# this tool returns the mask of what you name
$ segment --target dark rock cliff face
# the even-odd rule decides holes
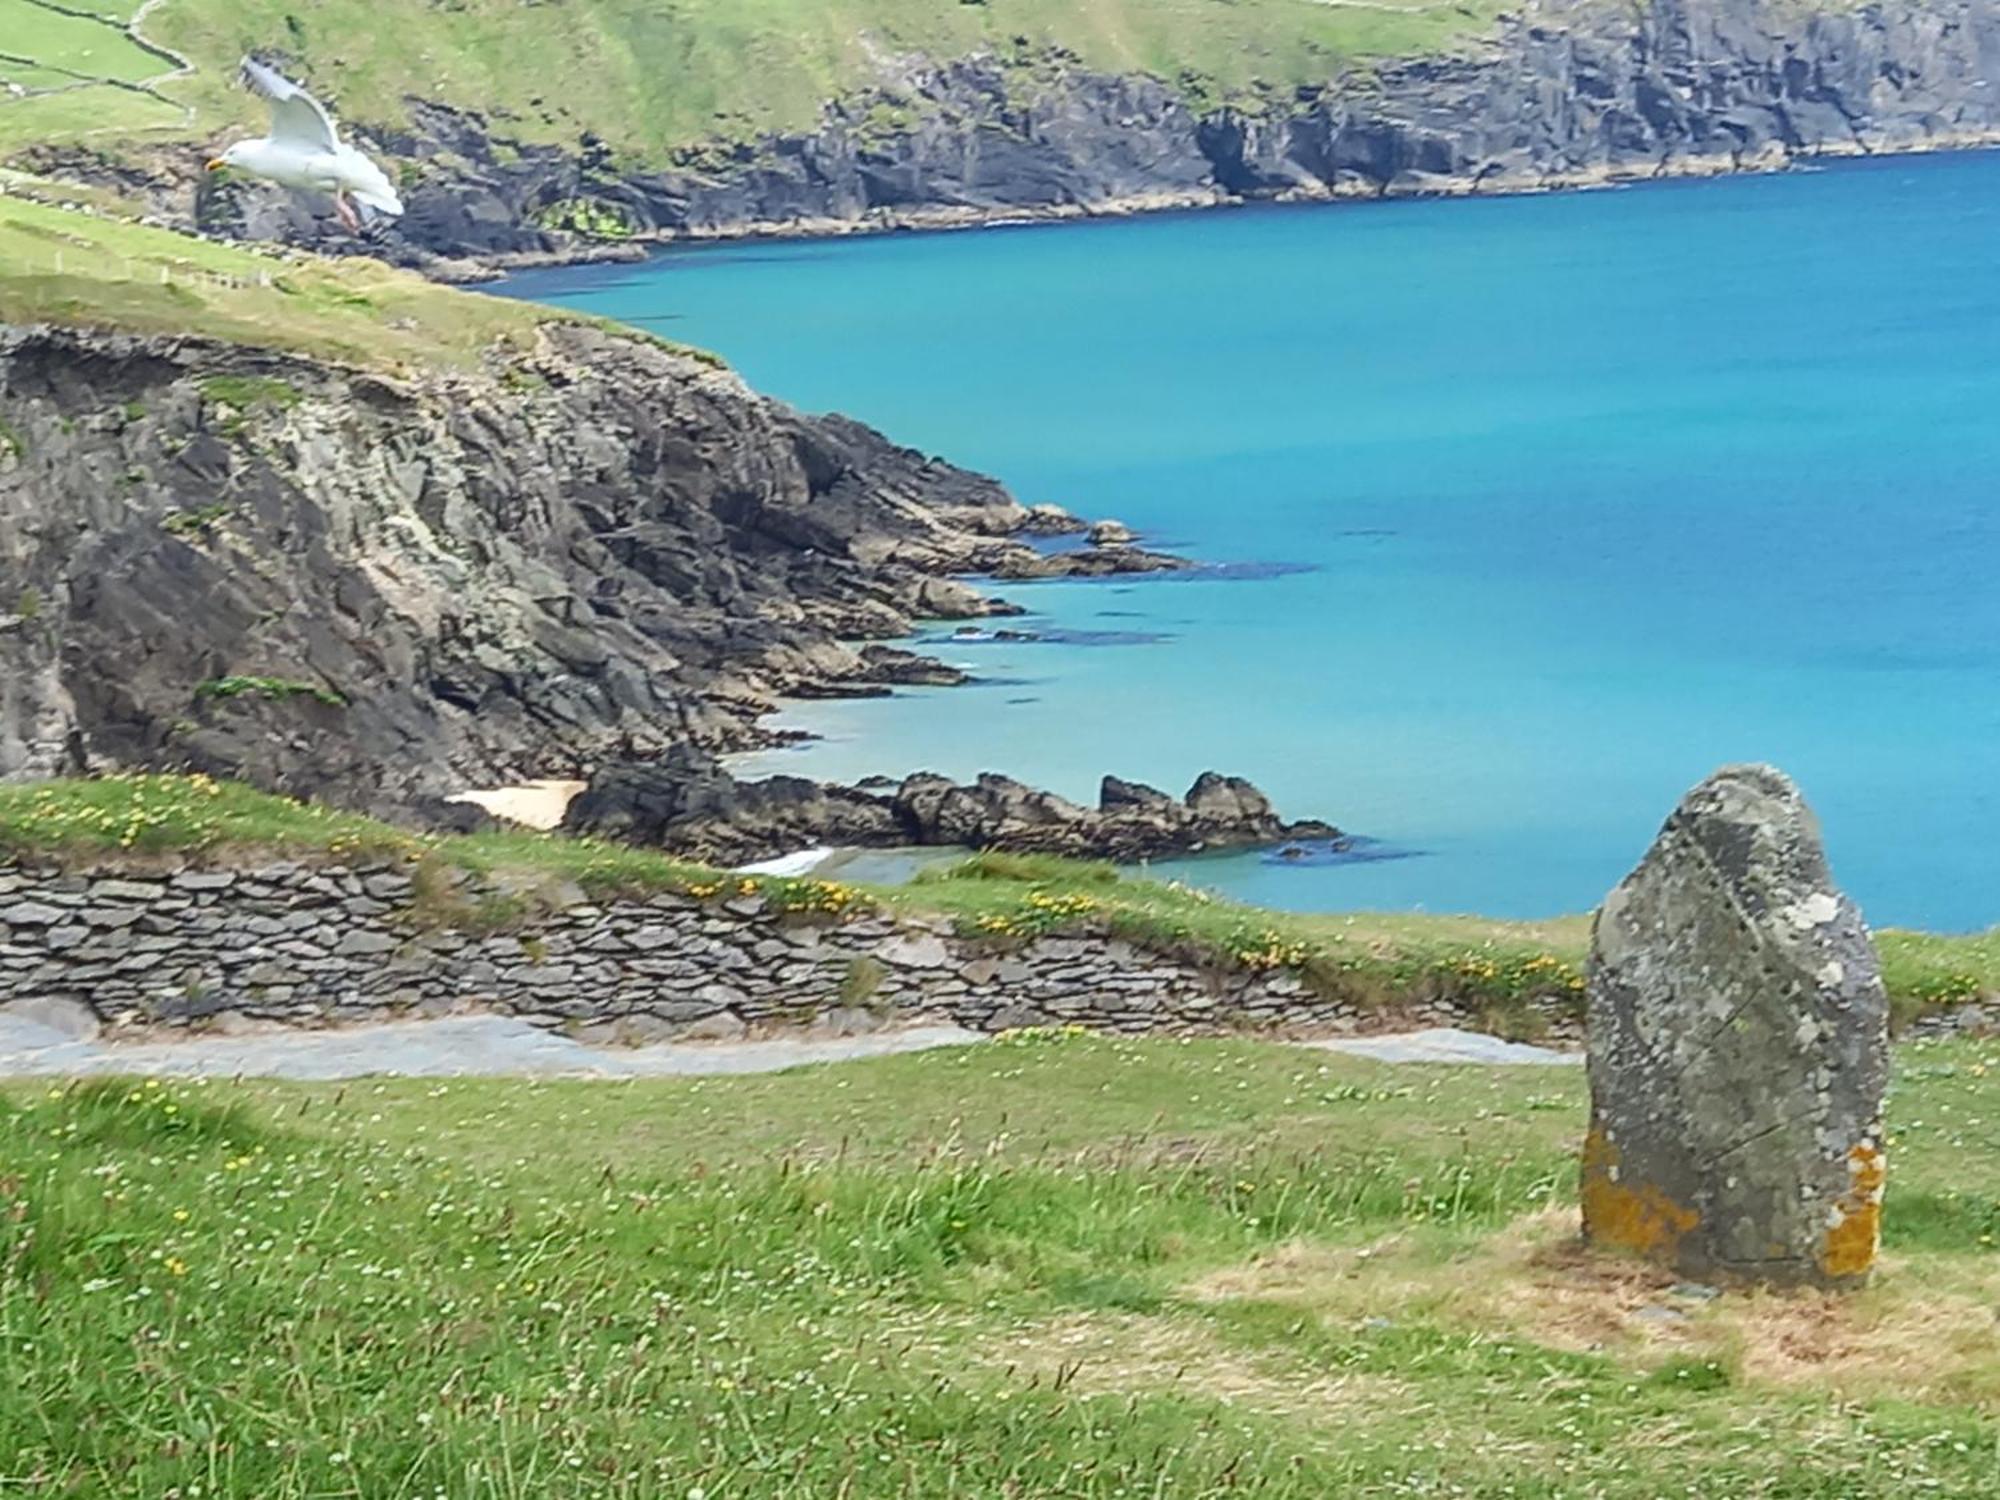
[[[846,418],[808,418],[748,391],[735,376],[650,343],[583,326],[553,324],[488,370],[397,378],[227,344],[0,327],[0,777],[110,766],[189,766],[376,811],[400,812],[444,792],[656,754],[675,743],[724,748],[758,741],[757,721],[784,692],[872,693],[928,670],[908,652],[840,644],[907,633],[915,616],[974,617],[1007,609],[948,575],[1027,566],[1037,555],[1012,534],[1063,522],[1019,505],[998,484],[897,446]]]
[[[416,130],[379,143],[415,168],[408,215],[384,243],[391,253],[481,258],[589,253],[592,240],[543,225],[565,223],[565,205],[587,204],[591,223],[633,236],[702,236],[976,222],[1009,215],[1064,215],[1254,198],[1292,199],[1546,188],[1652,175],[1777,167],[1797,157],[1977,144],[2000,139],[2000,0],[1884,0],[1847,7],[1787,0],[1655,0],[1636,6],[1597,0],[1546,0],[1502,22],[1492,37],[1460,54],[1380,65],[1305,91],[1255,114],[1230,109],[1200,115],[1161,81],[1094,74],[1058,57],[1028,68],[981,56],[929,66],[900,81],[896,93],[834,102],[816,131],[713,151],[699,165],[629,171],[588,140],[572,151],[505,143],[477,115],[418,105]],[[262,236],[325,232],[280,194],[204,183],[203,219]]]

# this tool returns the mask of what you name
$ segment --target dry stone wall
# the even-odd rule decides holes
[[[752,1030],[810,1023],[839,1033],[925,1018],[986,1030],[1069,1022],[1118,1031],[1361,1030],[1371,1018],[1349,1005],[1320,997],[1290,972],[1213,972],[1106,937],[1041,936],[1009,952],[954,935],[942,920],[795,913],[729,886],[708,901],[673,893],[595,902],[574,886],[415,871],[407,866],[330,867],[276,862],[252,869],[82,870],[0,865],[0,1002],[50,998],[82,1002],[108,1024],[226,1027],[251,1021],[320,1025],[469,1010],[501,1011],[598,1041],[728,1038]],[[1398,1024],[1448,1024],[1465,1018],[1439,1006],[1397,1014]]]

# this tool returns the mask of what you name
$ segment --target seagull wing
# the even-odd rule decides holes
[[[271,140],[282,144],[310,150],[330,152],[337,150],[338,141],[332,120],[322,106],[305,90],[276,71],[252,58],[245,58],[242,67],[243,83],[252,91],[268,101],[271,108]]]

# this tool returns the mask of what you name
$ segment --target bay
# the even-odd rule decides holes
[[[1236,576],[1006,586],[1038,628],[1111,643],[942,642],[933,648],[987,681],[866,702],[800,705],[784,721],[823,736],[808,747],[751,757],[744,768],[826,776],[999,770],[1086,800],[1107,770],[1179,790],[1210,766],[1254,778],[1288,814],[1324,816],[1404,857],[1301,865],[1241,854],[1168,867],[1235,896],[1289,909],[1424,909],[1527,918],[1588,909],[1631,866],[1683,789],[1727,761],[1771,760],[1797,777],[1824,820],[1837,873],[1876,921],[1962,931],[2000,920],[2000,590],[2000,154],[1882,159],[1805,172],[1555,196],[1222,211],[1020,229],[673,249],[640,266],[570,268],[515,277],[505,291],[598,312],[721,352],[755,387],[809,409],[839,410],[1007,483],[1023,498],[1126,521],[1157,543],[1213,563],[1286,565]]]

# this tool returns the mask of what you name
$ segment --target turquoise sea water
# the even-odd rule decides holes
[[[1007,482],[1022,498],[1125,519],[1153,541],[1207,561],[1302,565],[1278,576],[1007,586],[1042,628],[1137,638],[1102,644],[945,644],[936,649],[992,681],[862,703],[803,705],[787,719],[826,738],[750,763],[823,776],[998,769],[1087,800],[1105,770],[1179,790],[1208,766],[1253,777],[1291,814],[1324,816],[1410,857],[1298,868],[1251,855],[1193,862],[1189,874],[1246,899],[1303,909],[1418,908],[1533,917],[1587,909],[1632,865],[1681,791],[1720,763],[1769,759],[1796,775],[1825,822],[1836,871],[1876,921],[1964,930],[2000,919],[2000,154],[1874,161],[1817,172],[1548,197],[1221,212],[1058,227],[692,249],[647,264],[522,275],[509,292],[590,308],[723,352],[754,385],[810,409],[838,409]]]

